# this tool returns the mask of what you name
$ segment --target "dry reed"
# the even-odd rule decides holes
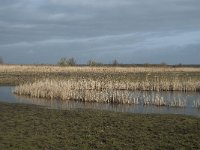
[[[124,73],[135,73],[140,72],[151,73],[162,72],[160,73],[171,72],[200,72],[200,68],[184,67],[179,68],[167,67],[90,67],[86,66],[78,67],[80,66],[70,67],[51,66],[45,66],[47,65],[42,66],[42,65],[37,66],[33,65],[0,65],[0,72],[41,72],[47,73],[58,72],[87,72],[106,73],[110,72]]]
[[[145,95],[141,98],[138,94],[133,93],[133,91],[138,90],[142,91],[143,90],[149,90],[153,91],[157,88],[149,88],[153,84],[144,83],[148,81],[143,81],[143,83],[130,83],[132,82],[125,83],[106,81],[97,81],[85,79],[81,80],[53,80],[45,79],[47,80],[38,81],[33,83],[29,83],[17,86],[14,91],[15,94],[39,98],[55,99],[66,100],[76,100],[86,102],[97,102],[112,103],[131,104],[135,104],[152,105],[161,106],[186,107],[186,101],[180,99],[175,99],[168,103],[163,97],[158,94],[154,95],[153,97],[149,95]],[[158,84],[158,91],[162,90],[177,89],[185,91],[186,90],[196,90],[196,87],[179,88],[184,86],[180,84],[179,86],[180,82],[176,83],[171,82],[167,83],[162,88],[161,84]],[[194,83],[190,84],[186,86],[194,86]],[[188,81],[185,83],[184,84],[188,83]],[[195,83],[199,86],[199,84]]]
[[[137,104],[163,106],[172,106],[176,107],[179,106],[184,107],[186,104],[179,99],[175,99],[170,102],[166,102],[163,98],[158,95],[152,98],[147,95],[142,100],[138,97],[131,94],[130,95],[130,91],[185,91],[183,92],[192,91],[200,91],[200,68],[189,68],[185,67],[183,68],[161,67],[86,67],[88,66],[80,67],[79,66],[73,67],[45,66],[23,65],[0,65],[0,74],[16,75],[29,74],[29,75],[36,74],[31,78],[35,78],[33,83],[27,83],[16,87],[15,93],[19,95],[25,95],[38,98],[58,99],[65,100],[73,100],[102,102],[113,103],[120,103]],[[37,81],[39,75],[52,79],[41,80]],[[73,78],[66,78],[67,74],[68,75]],[[56,76],[51,76],[51,73]],[[193,104],[196,106],[199,104]]]
[[[132,81],[134,82],[128,81],[123,81],[103,80],[82,79],[75,80],[77,79],[63,80],[50,80],[48,79],[40,81],[30,84],[25,84],[21,86],[26,86],[27,88],[36,86],[39,90],[41,86],[44,89],[54,86],[56,91],[57,86],[58,87],[63,87],[68,90],[93,90],[97,91],[110,90],[129,90],[133,91],[137,90],[142,91],[185,91],[183,92],[190,91],[198,91],[200,88],[200,81],[190,80],[181,81],[181,82],[175,78],[171,80],[163,78],[158,79],[157,77],[155,80],[149,80],[147,79],[143,81]]]

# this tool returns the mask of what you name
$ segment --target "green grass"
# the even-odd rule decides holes
[[[118,113],[106,111],[84,110],[80,109],[72,110],[52,110],[32,105],[8,104],[4,103],[0,103],[0,149],[7,149],[5,150],[14,149],[200,149],[200,118],[198,118],[180,115],[159,115],[155,114],[147,115],[138,114]]]

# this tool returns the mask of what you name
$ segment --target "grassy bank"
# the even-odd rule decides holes
[[[200,149],[200,119],[198,118],[189,117],[178,115],[146,115],[132,114],[116,113],[104,111],[82,110],[81,109],[75,110],[50,110],[36,106],[0,103],[0,149],[176,149]]]

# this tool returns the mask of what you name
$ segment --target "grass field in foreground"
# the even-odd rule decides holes
[[[81,110],[83,109],[69,110],[52,110],[31,105],[10,104],[0,103],[0,149],[57,149],[200,149],[200,118],[197,118],[179,115],[157,115],[153,114],[149,115],[120,113],[116,113],[107,111]]]

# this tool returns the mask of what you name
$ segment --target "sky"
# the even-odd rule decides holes
[[[65,57],[67,58],[74,57],[78,63],[85,63],[90,59],[105,63],[111,63],[115,58],[121,63],[151,63],[184,64],[200,64],[200,0],[0,0],[0,56],[6,63],[29,64],[56,64],[60,58]]]

